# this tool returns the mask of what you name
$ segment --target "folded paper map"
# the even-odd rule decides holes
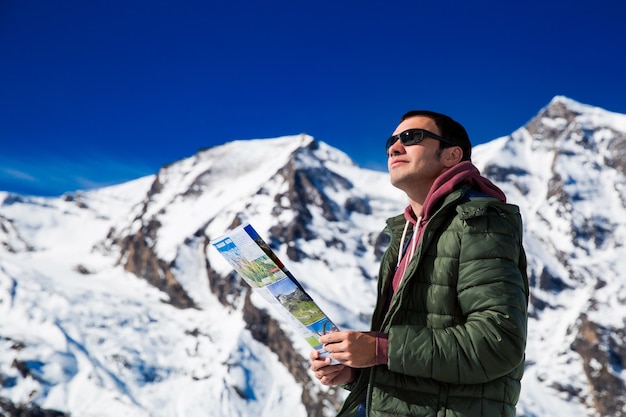
[[[326,333],[339,330],[327,316],[326,316],[266,243],[250,224],[245,224],[210,242],[242,278],[294,327],[299,334],[306,339],[310,346],[318,350],[324,358],[329,353],[324,350],[318,340],[319,336]]]

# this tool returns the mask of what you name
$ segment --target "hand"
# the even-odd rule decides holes
[[[323,348],[330,353],[332,358],[344,365],[354,368],[364,368],[376,365],[376,332],[366,332],[343,331],[328,333],[320,337],[319,341],[323,344]]]
[[[311,363],[312,361],[311,367],[316,377],[323,385],[338,385],[350,382],[355,378],[354,369],[341,364],[335,365],[331,365],[332,360],[329,358],[322,358],[319,351],[314,350],[310,352]]]

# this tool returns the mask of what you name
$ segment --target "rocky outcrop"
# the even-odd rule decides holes
[[[152,220],[135,234],[126,236],[115,241],[121,250],[119,261],[123,263],[125,269],[139,277],[144,279],[157,288],[161,290],[169,296],[168,302],[179,308],[190,308],[195,307],[193,300],[185,291],[172,272],[172,265],[165,262],[158,258],[152,247],[148,242],[155,242],[156,231],[160,225],[157,221]]]
[[[302,403],[306,407],[308,417],[324,417],[329,406],[333,409],[338,409],[340,402],[335,388],[326,392],[319,390],[318,383],[311,378],[308,372],[310,361],[298,354],[292,347],[292,343],[276,321],[265,311],[257,308],[250,302],[250,292],[247,290],[243,311],[243,316],[248,329],[256,340],[264,344],[277,355],[279,360],[288,370],[302,387]]]
[[[571,347],[582,357],[585,375],[589,385],[590,401],[595,411],[595,415],[599,417],[622,417],[626,408],[626,387],[623,379],[618,376],[623,373],[626,362],[626,335],[624,329],[608,328],[590,320],[586,314],[582,314],[577,323],[579,327],[577,335]]]
[[[34,402],[24,403],[15,403],[9,399],[0,397],[0,415],[4,417],[69,417],[69,414],[56,410],[42,408]],[[14,358],[11,365],[17,372],[17,376],[8,376],[0,372],[0,386],[5,388],[16,385],[18,378],[29,378],[38,379],[36,374],[32,372],[30,366],[27,362],[20,360]],[[16,352],[22,350],[25,346],[23,342],[0,337],[0,341],[5,341],[10,342],[11,350]],[[33,395],[37,392],[32,392]]]
[[[0,398],[0,409],[2,417],[70,417],[70,415],[56,410],[42,408],[33,403],[25,404],[15,404],[7,399]]]
[[[327,415],[324,410],[337,409],[340,405],[339,394],[336,389],[332,388],[325,391],[321,390],[318,382],[313,380],[308,371],[310,365],[309,360],[296,352],[293,347],[292,342],[277,322],[267,311],[257,308],[250,300],[251,292],[236,274],[232,273],[224,278],[209,268],[209,285],[212,291],[224,306],[232,308],[243,300],[243,317],[248,329],[255,340],[265,345],[276,354],[279,360],[302,387],[302,403],[306,407],[308,417],[323,417]]]

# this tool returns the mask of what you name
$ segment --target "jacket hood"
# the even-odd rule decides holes
[[[421,217],[423,222],[427,222],[432,214],[436,211],[443,198],[444,198],[453,191],[461,184],[467,184],[480,193],[493,197],[503,202],[506,202],[505,193],[492,182],[488,179],[480,175],[478,168],[469,161],[462,161],[445,172],[436,179],[425,199],[422,209]]]

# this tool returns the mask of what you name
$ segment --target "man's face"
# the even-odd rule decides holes
[[[417,192],[423,193],[428,191],[436,178],[447,169],[441,161],[441,156],[439,151],[440,145],[439,141],[432,138],[426,137],[423,141],[415,145],[405,146],[398,139],[389,149],[388,168],[392,185],[404,191],[410,195]],[[415,128],[420,128],[431,132],[440,135],[441,133],[432,119],[422,116],[415,116],[402,121],[394,131],[393,135]]]

